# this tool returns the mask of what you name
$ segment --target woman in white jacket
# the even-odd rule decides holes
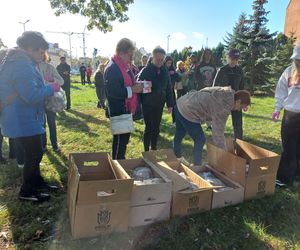
[[[299,163],[300,157],[300,43],[295,47],[291,58],[293,61],[292,65],[290,66],[284,71],[279,80],[276,87],[275,98],[275,110],[272,115],[273,121],[277,121],[280,116],[280,111],[284,109],[281,128],[282,150],[281,159],[277,176],[280,181],[287,184],[292,184],[300,175],[300,167]]]
[[[62,86],[64,84],[64,80],[63,79],[57,71],[55,67],[49,63],[48,64],[49,58],[47,53],[45,53],[44,60],[44,61],[38,64],[38,67],[39,71],[42,75],[45,82],[45,84],[50,84],[57,83]],[[49,128],[50,138],[51,143],[52,147],[55,152],[59,152],[60,150],[57,143],[57,139],[56,120],[56,113],[52,111],[45,109],[47,123]],[[43,136],[43,147],[45,151],[46,149],[47,139],[46,134],[46,132]]]

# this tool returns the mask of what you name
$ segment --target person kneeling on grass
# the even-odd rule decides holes
[[[202,162],[202,152],[205,141],[205,137],[201,125],[202,122],[212,121],[212,135],[213,144],[221,148],[225,149],[226,147],[224,132],[227,119],[232,110],[238,110],[247,109],[251,101],[250,94],[248,91],[242,90],[236,92],[229,87],[208,87],[198,91],[192,91],[177,100],[177,106],[175,106],[176,131],[173,143],[174,152],[176,156],[185,163],[183,158],[181,156],[181,143],[186,133],[188,133],[194,142],[193,158],[194,162],[193,166],[201,166]]]

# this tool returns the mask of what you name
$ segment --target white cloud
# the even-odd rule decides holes
[[[174,38],[176,40],[185,40],[187,38],[185,34],[181,32],[176,32],[171,34],[171,38]]]
[[[193,36],[198,39],[201,40],[203,40],[204,35],[201,33],[197,32],[193,32]]]

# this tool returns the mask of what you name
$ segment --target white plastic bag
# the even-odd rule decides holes
[[[65,93],[63,89],[59,89],[61,90],[59,92],[55,92],[54,95],[47,98],[46,97],[45,106],[46,110],[54,112],[59,112],[63,111],[66,107],[66,104]]]

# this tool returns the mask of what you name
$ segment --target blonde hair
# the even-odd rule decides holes
[[[291,79],[290,84],[292,85],[296,84],[300,73],[300,69],[297,68],[295,64],[295,60],[293,63],[292,73],[291,74]]]
[[[181,61],[177,61],[176,66],[177,70],[178,70],[180,65],[184,65],[184,62],[180,60]]]

